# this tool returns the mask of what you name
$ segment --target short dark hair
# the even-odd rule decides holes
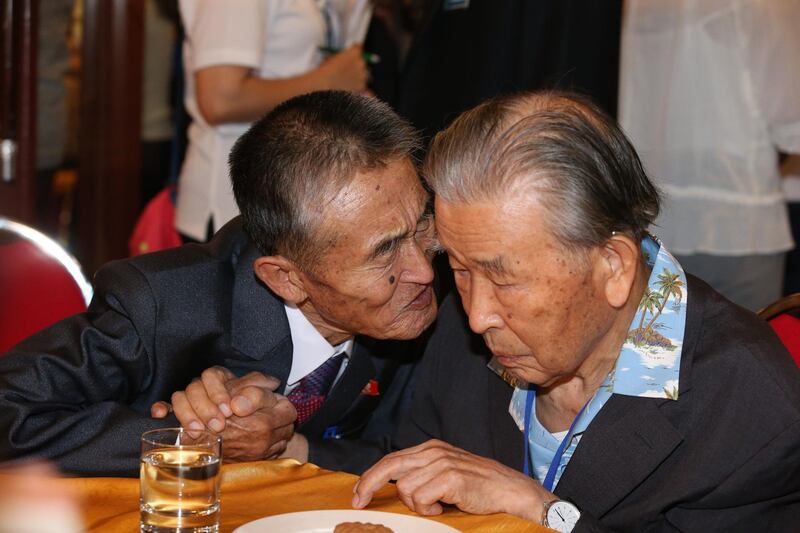
[[[358,172],[383,167],[390,162],[406,157],[413,161],[413,155],[419,148],[418,133],[386,104],[374,98],[343,91],[324,91],[310,93],[287,100],[255,123],[236,142],[229,156],[230,172],[235,198],[242,216],[244,229],[263,255],[281,253],[301,265],[308,265],[324,251],[319,233],[328,203]]]
[[[659,192],[646,174],[635,150],[615,121],[586,97],[565,92],[545,91],[499,97],[485,102],[463,114],[433,139],[423,171],[425,179],[436,194],[446,201],[468,203],[496,198],[519,186],[542,193],[543,204],[550,214],[549,230],[570,249],[583,250],[603,243],[615,232],[625,232],[640,241],[659,213]]]

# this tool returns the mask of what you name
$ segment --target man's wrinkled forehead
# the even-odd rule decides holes
[[[372,255],[411,232],[432,208],[427,191],[422,186],[413,163],[407,158],[392,161],[382,167],[366,169],[359,172],[331,196],[320,218],[319,229],[326,245],[346,246],[360,253],[367,251]]]

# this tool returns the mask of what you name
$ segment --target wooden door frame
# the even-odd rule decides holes
[[[34,217],[36,126],[37,36],[38,24],[38,0],[0,0],[0,24],[2,28],[0,39],[0,55],[2,83],[0,87],[0,139],[9,139],[16,142],[15,169],[11,183],[0,179],[0,214],[28,224],[32,224]]]
[[[79,166],[77,224],[78,233],[77,252],[85,270],[91,273],[107,261],[127,256],[127,243],[139,212],[140,194],[140,162],[144,11],[144,0],[84,0],[79,139]]]

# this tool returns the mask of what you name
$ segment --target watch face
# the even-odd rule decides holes
[[[547,526],[558,531],[568,533],[573,529],[580,517],[580,511],[572,504],[565,501],[557,501],[552,503],[547,512]]]

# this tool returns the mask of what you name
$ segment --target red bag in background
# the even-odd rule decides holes
[[[130,257],[178,246],[184,244],[174,225],[175,211],[174,199],[175,195],[175,185],[170,185],[157,194],[153,199],[149,201],[138,220],[128,243]]]

